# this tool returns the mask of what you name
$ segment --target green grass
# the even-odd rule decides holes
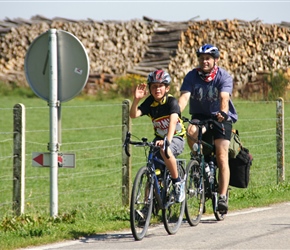
[[[11,108],[17,103],[23,103],[26,107],[27,122],[26,127],[26,149],[27,153],[26,164],[25,214],[19,217],[14,216],[11,210],[12,190],[12,158],[1,160],[0,189],[1,193],[0,202],[0,214],[1,222],[0,227],[1,249],[13,249],[59,241],[66,239],[75,239],[83,236],[124,229],[129,229],[129,208],[122,205],[122,168],[121,113],[123,99],[90,99],[76,98],[62,105],[62,139],[61,152],[76,152],[76,169],[59,169],[59,213],[57,218],[50,217],[49,210],[50,203],[49,196],[50,175],[49,168],[39,168],[31,166],[31,152],[45,152],[49,138],[49,109],[46,102],[38,98],[34,98],[11,96],[1,96],[0,117],[0,157],[12,155],[13,146],[11,141],[13,124],[13,117]],[[230,197],[230,211],[251,207],[257,207],[289,200],[290,193],[289,174],[286,169],[290,160],[288,153],[290,148],[288,141],[289,131],[285,129],[286,174],[284,183],[277,184],[276,157],[276,122],[275,118],[276,102],[251,102],[235,100],[235,105],[239,114],[239,120],[235,127],[239,132],[243,143],[255,157],[251,169],[250,183],[247,189],[231,188]],[[149,118],[144,117],[132,121],[132,133],[139,138],[145,136],[152,140],[153,134]],[[132,161],[132,181],[137,170],[145,161],[144,152],[139,148],[133,148]],[[290,103],[285,103],[285,128],[289,127]],[[186,147],[185,152],[179,157],[188,159],[189,151]],[[207,212],[211,214],[211,203],[207,202]]]

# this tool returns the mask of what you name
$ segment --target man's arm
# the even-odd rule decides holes
[[[230,94],[227,92],[221,92],[220,95],[220,109],[218,114],[217,112],[217,120],[220,122],[227,120],[228,116],[229,106]]]
[[[185,108],[189,100],[190,96],[190,92],[181,92],[181,94],[178,100],[178,103],[180,107],[180,110],[182,113]]]
[[[230,94],[228,92],[221,92],[220,95],[220,111],[222,111],[226,113],[227,115],[229,110],[229,106]]]

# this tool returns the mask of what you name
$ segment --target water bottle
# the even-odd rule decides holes
[[[214,177],[215,167],[213,162],[211,161],[210,160],[209,165],[210,172],[209,181],[210,183],[214,183]]]
[[[193,151],[197,152],[198,150],[198,145],[199,144],[195,143],[193,145]]]
[[[210,175],[210,168],[208,163],[205,163],[205,171],[207,176],[209,177]]]

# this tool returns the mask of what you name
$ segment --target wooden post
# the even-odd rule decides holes
[[[276,106],[276,114],[277,118],[276,125],[277,145],[277,183],[283,182],[285,179],[285,157],[284,138],[284,102],[283,98],[279,97],[277,101]]]
[[[132,170],[131,162],[131,158],[127,156],[124,150],[124,148],[122,148],[122,202],[124,206],[126,206],[130,204],[131,184],[131,168]],[[122,144],[124,143],[126,136],[127,132],[132,130],[131,129],[131,120],[129,116],[130,104],[131,106],[130,100],[124,100],[122,104]],[[130,153],[131,151],[131,146],[129,145],[128,149]]]
[[[13,157],[13,206],[12,208],[16,215],[20,215],[20,214],[24,213],[25,189],[25,108],[23,104],[15,104],[13,111],[14,121],[13,136],[14,140]]]

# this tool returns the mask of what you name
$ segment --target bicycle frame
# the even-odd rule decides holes
[[[155,167],[155,162],[156,162],[162,165],[165,171],[162,176],[163,186],[165,186],[165,182],[170,175],[166,167],[166,165],[164,161],[156,156],[155,155],[155,151],[160,149],[160,148],[154,145],[153,142],[147,142],[147,138],[142,138],[142,142],[134,142],[130,141],[130,137],[131,135],[128,131],[127,136],[124,144],[125,148],[125,151],[128,156],[130,156],[127,146],[129,144],[142,147],[147,146],[150,148],[147,159],[147,168],[151,177],[151,181],[153,181],[154,187],[155,198],[156,198],[159,208],[160,209],[165,209],[171,204],[166,204],[165,201],[165,191],[161,192],[157,176],[155,172],[156,168]],[[165,140],[164,152],[165,150],[165,156],[169,158],[167,150],[168,146],[167,138],[165,137],[164,142]],[[154,198],[153,194],[149,193],[148,198],[149,199],[150,199]],[[176,160],[179,161],[179,159]]]
[[[146,148],[149,148],[146,165],[139,169],[134,180],[131,196],[130,207],[130,224],[133,235],[136,240],[141,240],[145,235],[149,226],[152,213],[157,215],[159,210],[162,209],[162,217],[165,229],[170,234],[174,234],[178,231],[183,219],[185,204],[185,200],[181,202],[175,202],[175,192],[171,180],[170,172],[166,167],[165,161],[157,157],[156,152],[160,150],[160,147],[155,146],[155,142],[148,142],[146,138],[142,138],[142,141],[135,142],[130,140],[130,134],[128,131],[124,145],[126,154],[130,156],[127,147],[129,144]],[[185,175],[186,177],[184,168],[178,163],[178,171],[182,179]],[[162,167],[163,173],[159,179],[155,171],[160,167],[157,166],[159,163]],[[164,147],[165,156],[169,158],[167,150],[168,145],[167,138],[164,138],[164,142],[165,148]],[[178,159],[177,161],[186,161],[184,160]]]
[[[215,157],[213,153],[214,149],[214,145],[212,144],[210,144],[204,141],[202,141],[202,134],[203,136],[202,130],[203,124],[204,126],[207,122],[211,122],[212,120],[210,119],[205,121],[195,123],[191,122],[188,120],[191,124],[196,125],[198,128],[198,136],[197,143],[196,143],[198,147],[196,151],[198,156],[200,165],[202,168],[201,174],[201,178],[204,179],[206,184],[205,187],[208,189],[209,186],[210,194],[208,195],[212,195],[212,191],[214,190],[214,186],[211,186],[215,184],[216,183],[210,183],[209,178],[210,177],[206,174],[205,167],[206,163],[204,154],[202,152],[202,145],[205,145],[211,149],[212,153],[211,157],[213,162],[214,160],[215,162]],[[215,167],[214,176],[215,177],[216,172],[216,168]],[[195,156],[190,157],[193,159],[194,157]]]
[[[162,182],[166,182],[165,181],[165,179],[168,174],[166,174],[167,169],[164,161],[160,159],[155,156],[153,158],[153,152],[149,152],[148,159],[147,167],[152,178],[154,178],[154,188],[155,198],[157,202],[158,206],[159,209],[163,209],[165,208],[164,199],[164,193],[165,193],[164,189],[160,190],[158,176],[157,178],[155,164],[154,162],[159,162],[157,163],[161,164],[164,169],[165,173],[164,171],[162,178]],[[152,196],[152,194],[149,194],[149,200]],[[164,183],[162,184],[164,187]]]
[[[187,174],[191,167],[190,165],[194,165],[196,169],[200,169],[199,174],[199,179],[197,188],[196,192],[201,195],[205,197],[201,199],[205,203],[208,199],[212,199],[212,206],[214,214],[217,220],[224,220],[224,211],[218,212],[218,183],[216,173],[217,168],[215,155],[214,150],[214,143],[210,144],[202,140],[203,133],[202,132],[202,127],[205,125],[214,121],[213,119],[209,119],[202,121],[191,121],[183,116],[182,120],[198,127],[198,134],[197,141],[193,144],[193,149],[197,155],[191,154],[191,160],[187,169]],[[189,207],[186,208],[187,212],[186,213],[189,224],[193,226],[198,224],[201,216],[202,215]],[[206,168],[210,161],[214,162],[213,163],[213,171],[210,175],[206,172]],[[202,146],[205,146],[209,148],[211,152],[209,156],[204,156]],[[189,179],[190,193],[194,190],[191,183],[190,179]],[[205,212],[205,204],[203,204],[202,207]],[[189,198],[193,197],[193,194]]]

